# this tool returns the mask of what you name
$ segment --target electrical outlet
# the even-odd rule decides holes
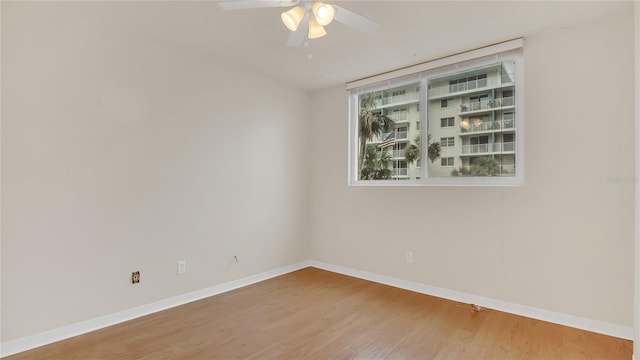
[[[177,262],[177,274],[181,275],[186,273],[186,261],[184,260]]]
[[[140,271],[134,271],[136,272],[132,272],[131,279],[132,284],[136,284],[140,282]]]
[[[413,253],[411,251],[407,251],[405,254],[405,259],[407,263],[413,263]]]

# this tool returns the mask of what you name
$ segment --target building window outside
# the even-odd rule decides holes
[[[440,126],[444,128],[445,127],[452,127],[455,125],[455,121],[454,117],[449,117],[445,118],[441,118],[440,121]]]
[[[408,165],[406,161],[402,160],[394,162],[393,167],[393,177],[400,178],[404,178],[408,177]]]
[[[405,157],[405,152],[407,145],[407,143],[397,143],[394,145],[393,154],[393,158],[400,158],[404,159]]]
[[[396,139],[407,139],[409,134],[408,127],[406,126],[400,126],[395,129],[396,135]]]
[[[455,138],[453,137],[443,137],[445,138],[441,138],[440,143],[442,148],[447,147],[454,147],[455,145]]]
[[[391,115],[389,115],[389,118],[393,121],[397,122],[404,121],[408,120],[408,109],[406,108],[399,108],[391,110]]]
[[[445,108],[453,106],[453,98],[448,98],[450,99],[442,99],[441,102],[441,108]]]
[[[441,158],[441,166],[444,167],[453,167],[454,165],[454,157],[443,157],[445,158]]]
[[[352,140],[353,158],[355,180],[367,183],[371,181],[392,185],[398,180],[403,180],[401,184],[450,185],[474,184],[489,185],[517,185],[522,183],[520,157],[524,147],[515,138],[521,127],[522,114],[516,114],[522,101],[517,96],[523,93],[521,58],[523,53],[519,50],[496,57],[492,56],[429,71],[416,76],[409,76],[380,85],[371,86],[367,91],[352,92],[354,109],[351,118],[352,134],[358,134]],[[390,96],[402,96],[402,108],[391,108],[392,103],[386,100]],[[414,104],[416,111],[407,111]],[[461,92],[458,96],[453,91]]]

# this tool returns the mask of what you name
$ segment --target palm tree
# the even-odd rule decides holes
[[[415,136],[414,143],[410,143],[405,149],[404,155],[408,163],[419,162],[421,161],[421,136]],[[441,157],[441,147],[439,142],[431,143],[431,135],[428,135],[428,157],[432,163],[436,160]]]
[[[388,167],[393,158],[390,151],[390,147],[383,148],[380,152],[375,144],[368,144],[365,151],[365,155],[362,160],[362,166],[360,170],[360,180],[376,180],[391,179],[392,172]]]
[[[358,118],[359,122],[358,126],[359,132],[359,145],[360,145],[358,161],[358,169],[362,171],[364,159],[367,152],[367,142],[372,140],[376,136],[380,137],[387,128],[390,121],[388,117],[383,115],[379,112],[374,111],[376,108],[374,93],[370,92],[359,96],[359,114]]]
[[[440,158],[441,154],[441,147],[440,142],[431,142],[431,135],[428,135],[428,157],[432,163],[439,158]]]
[[[421,151],[420,147],[421,143],[421,139],[419,135],[414,138],[414,143],[410,143],[405,149],[404,154],[406,161],[410,164],[414,162],[418,162],[418,164],[421,160]]]

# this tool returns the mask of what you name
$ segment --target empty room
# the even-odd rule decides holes
[[[0,1],[0,220],[0,358],[9,359],[640,359],[640,242],[638,232],[638,151],[640,120],[640,3],[636,1],[321,1],[294,0],[160,1]]]

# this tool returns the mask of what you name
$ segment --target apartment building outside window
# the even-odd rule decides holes
[[[473,184],[475,180],[483,184],[515,184],[519,182],[517,169],[523,169],[519,162],[523,149],[516,134],[521,127],[518,95],[522,90],[522,75],[519,61],[522,55],[521,50],[499,57],[475,60],[464,66],[442,68],[413,77],[396,80],[385,86],[375,86],[369,91],[359,91],[351,104],[357,104],[352,119],[359,119],[352,134],[362,134],[353,139],[357,145],[353,153],[357,162],[356,174],[366,174],[366,178],[360,175],[355,180],[380,181],[385,184],[392,184],[396,181],[407,182],[414,184]],[[368,152],[367,148],[376,148],[378,151]],[[485,179],[498,179],[492,182]],[[369,127],[363,130],[363,124]],[[369,137],[363,136],[368,131]]]

